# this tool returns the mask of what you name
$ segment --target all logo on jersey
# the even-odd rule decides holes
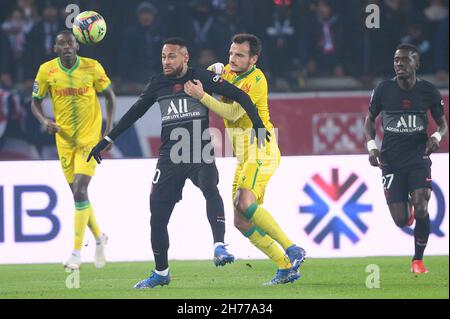
[[[401,116],[397,124],[397,128],[406,128],[404,129],[412,128],[416,128],[417,126],[417,116],[415,115],[409,115],[407,116]]]
[[[307,234],[313,237],[313,241],[320,245],[327,236],[331,236],[334,250],[341,248],[341,237],[345,237],[351,242],[355,244],[361,239],[359,235],[355,230],[357,229],[363,234],[367,233],[368,227],[361,218],[360,214],[371,213],[373,209],[371,204],[360,203],[360,198],[368,189],[366,183],[358,181],[359,177],[353,173],[341,184],[339,180],[339,169],[332,169],[331,174],[332,176],[331,183],[326,182],[321,175],[316,174],[312,177],[312,181],[304,186],[303,190],[312,201],[312,205],[302,205],[299,209],[300,214],[311,214],[313,217],[304,229]],[[359,183],[359,186],[353,187],[355,183]],[[353,193],[349,193],[349,189],[353,189]]]
[[[182,113],[186,113],[188,112],[187,103],[187,99],[179,99],[178,101],[178,105],[175,105],[174,101],[172,99],[170,102],[167,115],[170,115],[171,113],[178,114]]]
[[[186,118],[197,117],[202,115],[198,110],[189,110],[188,98],[181,98],[179,99],[173,99],[169,101],[166,105],[166,109],[163,113],[165,112],[162,117],[162,121],[180,120]]]
[[[395,113],[386,113],[383,117],[383,123],[385,132],[396,133],[404,133],[409,134],[414,133],[418,133],[426,130],[426,122],[427,124],[426,114],[412,114],[405,113],[401,114]]]

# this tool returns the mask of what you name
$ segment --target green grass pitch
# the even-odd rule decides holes
[[[104,269],[97,269],[90,263],[83,264],[79,274],[81,288],[69,289],[65,286],[68,274],[59,264],[0,265],[0,299],[13,298],[142,298],[165,299],[242,299],[246,298],[263,299],[342,298],[374,299],[384,298],[449,298],[449,256],[426,257],[425,262],[431,273],[415,276],[409,272],[410,257],[382,257],[331,259],[307,259],[301,268],[302,276],[296,283],[267,287],[261,284],[271,279],[276,269],[269,260],[239,260],[233,264],[217,269],[211,261],[170,261],[172,280],[169,286],[140,290],[133,289],[134,284],[148,275],[154,262],[108,263]],[[366,289],[366,266],[370,264],[377,264],[380,270],[380,288]]]

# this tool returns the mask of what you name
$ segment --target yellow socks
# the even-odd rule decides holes
[[[291,267],[289,259],[271,237],[255,226],[251,227],[253,228],[242,234],[248,238],[249,238],[250,242],[268,256],[272,260],[276,263],[279,269],[287,269]]]
[[[96,240],[98,240],[99,239],[101,235],[101,231],[96,221],[96,219],[94,213],[93,207],[90,204],[89,211],[89,217],[88,224],[87,224],[89,228],[93,234]]]
[[[247,219],[251,221],[259,228],[268,234],[286,250],[286,249],[294,244],[287,236],[277,223],[270,213],[266,210],[254,203],[250,205],[244,214]]]
[[[74,221],[75,231],[74,250],[79,251],[81,250],[84,236],[85,229],[89,219],[89,211],[91,207],[89,201],[84,201],[82,202],[75,202],[75,209],[76,207],[75,216],[75,223]]]

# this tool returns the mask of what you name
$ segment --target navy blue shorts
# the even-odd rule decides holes
[[[176,164],[165,161],[158,161],[154,177],[153,176],[152,184],[151,199],[162,201],[179,202],[182,198],[182,193],[186,180],[190,179],[194,185],[202,190],[205,189],[217,187],[219,180],[219,176],[217,168],[214,162],[210,164],[202,163],[184,163]]]
[[[424,165],[417,166],[393,170],[383,166],[382,173],[382,183],[387,203],[389,204],[403,202],[407,202],[409,194],[418,189],[427,188],[432,188],[431,167],[431,160]]]

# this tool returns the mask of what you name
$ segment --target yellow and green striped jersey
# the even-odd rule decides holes
[[[107,89],[111,82],[100,63],[92,59],[77,56],[76,62],[72,68],[68,69],[63,66],[59,58],[54,59],[41,65],[37,74],[34,85],[32,94],[33,98],[44,99],[48,92],[52,101],[55,120],[56,124],[61,128],[61,132],[56,134],[56,140],[58,145],[75,147],[96,145],[101,135],[102,116],[97,94]]]

